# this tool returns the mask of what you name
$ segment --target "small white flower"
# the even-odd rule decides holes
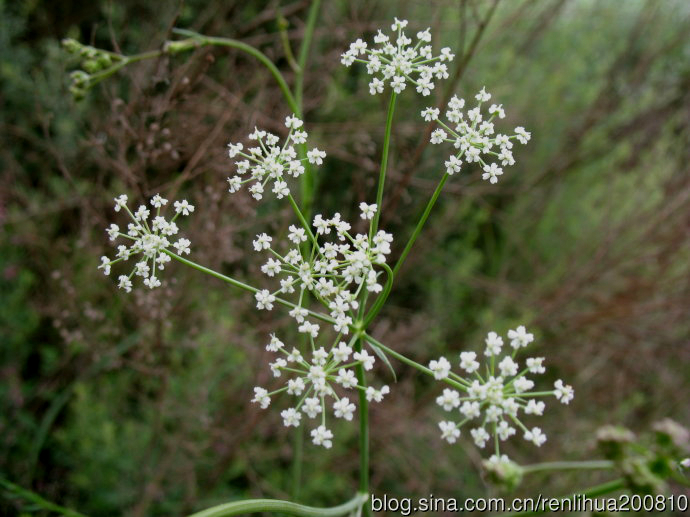
[[[522,393],[526,392],[530,390],[534,387],[534,382],[524,377],[525,376],[521,376],[516,378],[513,384],[514,388],[517,393]]]
[[[477,354],[474,352],[461,352],[460,357],[460,367],[468,373],[473,373],[478,369],[480,365],[478,361],[476,361]]]
[[[111,241],[114,241],[118,236],[120,231],[118,225],[114,224],[111,224],[109,228],[106,230],[108,234]]]
[[[437,360],[431,360],[429,363],[429,369],[433,372],[435,380],[440,380],[448,377],[450,371],[451,365],[449,361],[445,357],[441,357]]]
[[[307,152],[307,156],[308,160],[311,164],[321,165],[323,163],[323,159],[327,156],[325,152],[315,148]]]
[[[426,109],[421,112],[421,116],[425,119],[424,120],[428,122],[437,120],[440,112],[441,111],[437,108],[427,107]]]
[[[451,155],[445,163],[446,171],[448,175],[452,175],[455,173],[460,172],[462,164],[462,160],[461,160],[455,156]]]
[[[289,230],[288,239],[292,242],[296,244],[301,244],[299,243],[304,242],[308,239],[304,228],[299,228],[294,225],[290,225]]]
[[[498,167],[496,163],[492,163],[489,165],[485,165],[483,168],[484,172],[482,175],[482,180],[488,180],[492,184],[496,184],[498,181],[498,176],[501,176],[503,174],[503,170],[499,167]]]
[[[115,204],[114,208],[115,212],[119,212],[122,208],[126,207],[127,202],[128,200],[128,196],[124,194],[123,194],[119,196],[115,198],[114,197]]]
[[[352,350],[346,343],[341,341],[338,346],[338,347],[333,349],[333,359],[338,363],[344,363],[348,359],[352,352]]]
[[[266,389],[259,387],[254,387],[254,397],[251,402],[258,403],[262,409],[266,409],[270,404],[271,400]]]
[[[179,255],[186,254],[190,254],[190,246],[191,242],[185,238],[181,238],[173,244],[177,251]],[[160,255],[161,258],[165,255]],[[169,259],[171,257],[165,256]]]
[[[433,144],[440,144],[444,142],[447,137],[447,133],[442,129],[438,128],[431,133],[430,142]]]
[[[371,220],[377,212],[377,204],[368,204],[364,202],[360,202],[359,207],[361,212],[360,217],[365,220]]]
[[[106,276],[110,275],[111,269],[111,262],[107,256],[102,256],[101,259],[101,263],[98,267],[98,269],[102,269],[104,273]]]
[[[527,132],[523,127],[515,127],[515,132],[517,136],[518,141],[523,144],[527,144],[529,141],[531,137],[531,133]]]
[[[300,396],[304,392],[305,388],[305,383],[302,377],[297,378],[288,380],[288,387],[287,392],[291,395]]]
[[[443,407],[444,411],[450,411],[460,405],[460,395],[458,391],[446,388],[441,396],[437,397],[436,402],[439,406]]]
[[[452,444],[456,442],[461,433],[460,429],[458,428],[456,423],[448,421],[439,421],[439,427],[442,433],[441,438]]]
[[[352,370],[340,369],[336,378],[336,382],[345,388],[351,388],[357,385],[357,380],[355,374]]]
[[[299,129],[303,124],[302,120],[293,115],[291,115],[286,117],[285,122],[285,126],[289,129]]]
[[[470,433],[473,439],[475,444],[480,448],[484,448],[486,444],[490,437],[486,430],[482,427],[479,428],[471,429]]]
[[[406,87],[405,78],[401,76],[394,76],[393,79],[390,84],[392,89],[396,94],[400,94],[405,88]]]
[[[511,436],[516,434],[516,430],[512,427],[504,420],[497,425],[496,432],[501,440],[504,441],[508,439]]]
[[[499,368],[503,377],[515,376],[517,373],[518,365],[511,357],[507,356],[497,364]]]
[[[311,431],[312,441],[315,445],[319,445],[325,447],[323,448],[329,449],[332,447],[332,443],[333,433],[329,430],[323,425],[322,425],[317,428]]]
[[[568,404],[574,397],[574,391],[572,387],[564,384],[562,380],[558,379],[554,384],[555,390],[554,395],[560,402],[564,404]]]
[[[543,357],[538,357],[534,358],[529,358],[525,361],[530,373],[537,374],[541,374],[545,372],[545,368],[542,363],[546,359]]]
[[[368,354],[367,350],[363,350],[360,352],[355,352],[353,355],[354,360],[361,362],[364,369],[368,371],[372,369],[374,365],[375,361],[374,357]]]
[[[498,355],[501,351],[503,344],[503,339],[495,332],[489,332],[485,341],[486,344],[485,355],[489,357]]]
[[[132,283],[130,279],[125,275],[120,275],[118,279],[119,281],[118,286],[120,289],[124,289],[127,293],[131,292],[132,288]]]
[[[168,199],[162,198],[159,194],[155,194],[157,195],[154,195],[151,201],[151,205],[156,208],[160,208],[168,203]]]
[[[539,447],[547,440],[546,436],[539,427],[533,427],[532,430],[525,432],[524,437],[525,440],[530,441]]]
[[[487,93],[484,87],[482,89],[475,97],[478,102],[485,102],[491,99],[491,94]]]
[[[265,233],[259,234],[253,242],[254,250],[258,252],[265,250],[270,249],[272,240],[272,238]]]
[[[521,325],[517,327],[517,329],[508,331],[508,337],[511,341],[510,344],[514,349],[518,349],[522,347],[525,347],[529,344],[534,341],[534,337],[532,333],[527,333],[525,326]]]
[[[195,210],[194,205],[191,205],[186,199],[181,201],[175,201],[174,204],[175,212],[182,215],[187,216]]]
[[[275,302],[275,296],[271,294],[268,290],[264,289],[256,293],[255,296],[257,303],[257,308],[261,310],[272,310],[273,306],[273,302]]]
[[[283,422],[285,427],[291,427],[289,426],[298,427],[300,424],[301,418],[301,414],[294,408],[289,408],[282,411],[280,416],[283,418]]]
[[[351,404],[348,398],[343,397],[339,400],[335,402],[333,406],[336,418],[343,418],[348,421],[351,421],[353,418],[354,411],[356,407],[352,402]]]
[[[390,392],[389,386],[383,386],[379,391],[370,386],[366,388],[366,397],[368,401],[381,402],[384,396]]]
[[[243,150],[243,145],[240,143],[236,144],[230,143],[227,144],[229,158],[235,158],[239,152]]]
[[[322,412],[322,408],[321,401],[316,397],[305,398],[302,410],[310,418],[314,418]]]
[[[530,399],[527,404],[525,408],[525,414],[532,414],[542,416],[545,408],[545,403],[542,401],[537,401],[533,399]]]
[[[460,412],[464,415],[469,419],[472,419],[480,416],[480,406],[479,402],[473,401],[475,402],[465,401],[460,408]]]
[[[270,352],[277,352],[282,349],[284,348],[284,343],[273,334],[271,334],[270,338],[271,338],[269,343],[270,344],[266,345],[266,350]]]

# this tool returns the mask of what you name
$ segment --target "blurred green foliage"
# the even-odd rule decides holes
[[[123,294],[95,268],[108,243],[102,231],[111,220],[111,198],[124,191],[134,198],[180,190],[199,207],[187,228],[197,261],[242,278],[259,278],[257,264],[247,252],[252,235],[265,230],[284,231],[286,214],[275,202],[261,205],[225,195],[225,142],[241,140],[249,127],[280,122],[288,110],[266,72],[248,58],[233,52],[207,49],[129,67],[75,104],[68,93],[71,62],[58,43],[64,36],[126,55],[160,47],[173,25],[240,39],[261,48],[291,78],[277,31],[278,2],[0,2],[0,126],[4,143],[0,152],[0,472],[6,479],[87,515],[178,515],[243,496],[291,497],[294,435],[282,428],[275,411],[261,412],[249,404],[251,386],[268,380],[262,343],[281,319],[254,313],[250,300],[188,270],[174,268],[162,292]],[[319,175],[316,209],[351,216],[357,202],[370,199],[380,147],[385,100],[369,96],[363,71],[339,67],[339,53],[353,37],[389,23],[393,16],[408,17],[416,27],[432,26],[443,44],[456,48],[457,92],[467,98],[484,85],[507,110],[506,126],[525,125],[534,137],[496,188],[481,183],[475,170],[453,178],[401,275],[389,307],[375,330],[378,338],[423,362],[439,355],[479,348],[483,334],[526,322],[539,338],[536,354],[548,356],[549,378],[566,377],[576,390],[574,405],[552,409],[553,422],[543,424],[550,441],[537,451],[515,445],[508,452],[521,463],[596,457],[594,429],[618,422],[638,431],[667,416],[688,425],[690,268],[688,239],[690,183],[690,60],[688,3],[681,1],[521,0],[517,1],[399,2],[327,2],[319,17],[305,95],[306,126],[330,156]],[[372,414],[372,482],[376,492],[399,495],[480,496],[491,490],[479,472],[480,458],[468,442],[449,449],[437,440],[434,386],[400,365],[393,397]],[[409,92],[397,110],[385,223],[402,246],[439,175],[444,151],[426,147],[419,111],[447,94],[440,85],[435,97],[423,99]],[[334,450],[322,452],[307,443],[298,499],[314,504],[336,504],[349,497],[357,483],[356,429],[342,424]],[[603,479],[589,474],[530,477],[520,487],[524,492],[565,493]],[[307,2],[281,2],[294,49],[300,40]],[[5,489],[0,509],[9,515],[32,509]],[[384,366],[376,374],[392,383]]]

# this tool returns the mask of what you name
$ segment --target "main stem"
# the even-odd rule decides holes
[[[375,234],[378,229],[379,220],[382,209],[382,204],[389,152],[393,118],[397,95],[394,91],[391,95],[388,108],[381,163],[378,184],[376,202],[377,206],[377,210],[374,216],[371,227],[370,238]]]
[[[360,471],[359,475],[360,483],[360,492],[365,493],[369,493],[369,425],[368,402],[364,389],[359,390],[359,406],[360,434],[359,438],[360,458]],[[366,379],[363,365],[360,363],[355,368],[359,385],[366,388]],[[355,350],[361,353],[363,345],[363,338],[358,338],[355,344]],[[367,499],[362,508],[365,516],[370,516],[370,507]]]

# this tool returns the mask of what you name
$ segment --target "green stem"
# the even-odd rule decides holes
[[[10,494],[30,503],[35,512],[37,507],[50,512],[68,517],[85,517],[83,514],[69,508],[63,507],[45,499],[40,495],[8,481],[0,476],[0,487]]]
[[[360,493],[369,493],[369,425],[368,402],[365,389],[359,389],[359,408],[360,434],[359,438],[360,468],[359,478],[360,482]],[[359,386],[366,388],[366,380],[364,366],[360,363],[355,368]],[[365,516],[370,516],[371,510],[367,500],[363,505],[363,511]],[[355,351],[361,352],[363,345],[361,337],[355,344]]]
[[[449,176],[446,172],[444,174],[435,190],[424,211],[414,231],[395,265],[392,272],[397,275],[399,270],[420,234],[446,182]]]
[[[594,498],[614,492],[626,487],[625,479],[620,478],[620,479],[613,480],[567,496],[563,496],[557,499],[568,499],[574,497],[581,497]],[[537,509],[533,511],[518,512],[507,514],[514,516],[530,516],[543,514],[552,511],[546,507],[541,509]]]
[[[189,30],[174,28],[173,32],[193,39],[201,45],[223,46],[237,49],[254,57],[267,68],[276,81],[292,111],[298,115],[301,111],[287,83],[281,73],[268,57],[259,50],[252,46],[237,40],[226,38],[206,36]]]
[[[253,293],[259,292],[259,289],[212,270],[206,267],[184,258],[168,250],[163,251],[172,258],[192,268],[215,277],[243,290]],[[318,320],[332,324],[336,321],[326,315],[307,310],[308,314]],[[291,308],[297,307],[298,306],[286,300],[276,297],[276,303]]]
[[[362,338],[369,342],[373,346],[388,354],[402,362],[416,369],[429,376],[434,377],[434,372],[425,366],[399,353],[380,342],[368,334],[362,331]],[[450,377],[446,377],[441,381],[461,391],[467,391],[467,388],[460,383]]]
[[[297,114],[300,118],[303,108],[303,94],[304,74],[313,36],[315,26],[320,6],[320,0],[313,0],[310,7],[305,27],[298,58],[298,70],[295,77],[295,98],[298,109]]]
[[[305,517],[333,517],[342,516],[355,511],[370,500],[367,494],[358,493],[353,499],[339,506],[327,508],[310,507],[287,501],[266,499],[259,499],[240,501],[220,505],[195,513],[189,517],[223,517],[263,512],[279,512],[284,514]]]
[[[382,292],[375,300],[374,304],[365,318],[362,327],[366,329],[373,319],[378,315],[390,293],[394,278],[393,270],[386,264],[379,264],[386,271],[387,275],[386,283]]]
[[[319,11],[320,5],[320,0],[313,0],[310,7],[298,56],[298,67],[295,75],[294,94],[297,109],[296,114],[300,119],[303,119],[303,110],[304,76],[305,72],[315,26]],[[315,185],[315,178],[310,164],[307,162],[305,166],[305,173],[300,177],[301,195],[302,206],[307,219],[311,218]],[[298,148],[299,157],[302,158],[306,156],[306,144],[301,144]]]
[[[596,460],[594,461],[572,461],[548,462],[531,465],[522,466],[522,470],[525,474],[538,472],[560,470],[604,470],[614,468],[614,462],[606,460]]]
[[[397,95],[394,91],[391,95],[388,109],[381,162],[376,199],[377,209],[372,222],[370,233],[370,239],[375,234],[378,229],[378,225],[382,208],[382,204],[387,167],[393,118]]]
[[[300,499],[300,495],[302,472],[303,449],[304,443],[304,431],[303,426],[297,426],[294,431],[294,440],[293,444],[294,448],[294,453],[292,469],[292,499],[296,501]]]

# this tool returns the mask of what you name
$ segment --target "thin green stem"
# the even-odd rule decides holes
[[[396,275],[401,267],[421,232],[446,182],[449,177],[448,173],[444,173],[425,209],[415,229],[394,267],[392,272]]]
[[[394,91],[391,95],[388,108],[386,126],[385,130],[382,154],[377,191],[377,197],[376,199],[377,209],[372,222],[370,233],[370,239],[375,234],[378,229],[378,225],[382,208],[382,203],[384,190],[391,136],[393,119],[397,95]]]
[[[605,470],[614,468],[614,462],[606,460],[594,460],[592,461],[572,461],[548,462],[530,465],[522,466],[522,470],[525,474],[529,473],[560,470]]]
[[[365,332],[361,332],[362,338],[369,342],[372,346],[377,348],[389,355],[429,376],[435,377],[434,372],[425,366],[411,359],[388,347]],[[441,380],[441,381],[461,391],[467,391],[467,387],[449,377],[447,377]]]
[[[375,300],[374,304],[365,318],[362,327],[366,329],[373,319],[378,315],[390,293],[394,278],[393,270],[386,264],[378,264],[386,271],[387,277],[386,283],[382,292]]]
[[[621,478],[619,479],[613,480],[567,496],[560,497],[557,499],[568,499],[574,497],[579,497],[594,498],[614,492],[626,487],[625,479]],[[534,511],[515,512],[506,515],[519,516],[525,516],[540,515],[551,511],[547,504],[545,507],[533,510]]]
[[[268,57],[259,50],[252,46],[237,40],[227,38],[206,36],[189,30],[174,28],[173,32],[193,39],[201,45],[223,46],[237,49],[254,57],[267,68],[276,81],[286,101],[294,113],[299,114],[300,110],[295,98],[283,76],[279,70]]]
[[[359,410],[360,432],[359,440],[360,466],[359,478],[360,482],[360,492],[365,493],[369,493],[369,413],[368,401],[366,395],[366,379],[363,365],[360,362],[355,368],[358,383],[363,389],[359,389]],[[365,516],[369,516],[371,512],[367,499],[362,508]],[[361,337],[355,343],[355,351],[361,352],[363,345]]]
[[[292,499],[296,501],[300,499],[303,454],[304,438],[304,431],[303,426],[297,426],[294,431],[294,440],[293,442],[294,452],[292,468],[292,489],[291,491]]]
[[[12,495],[32,504],[34,512],[38,508],[67,517],[85,517],[83,514],[76,511],[56,504],[45,499],[40,495],[8,481],[0,476],[0,488]]]
[[[184,258],[168,250],[163,251],[172,258],[192,268],[224,281],[243,290],[256,294],[259,289],[227,276],[206,267]],[[316,319],[332,324],[336,323],[332,318],[326,315],[307,310],[308,314]],[[291,308],[297,308],[295,304],[286,300],[276,297],[275,301],[279,304]]]
[[[304,78],[315,26],[318,16],[320,5],[320,0],[313,0],[310,7],[299,52],[297,64],[298,66],[295,76],[294,91],[294,95],[296,107],[296,115],[303,120],[303,114]],[[300,177],[301,199],[304,213],[307,219],[311,218],[315,185],[315,178],[310,164],[306,161],[304,174]],[[299,157],[302,158],[306,156],[306,144],[300,144],[298,148]]]
[[[310,7],[305,27],[302,41],[297,62],[298,68],[295,78],[295,98],[298,109],[297,115],[300,117],[303,109],[303,94],[304,74],[313,36],[314,30],[320,7],[320,0],[313,0]]]
[[[336,517],[346,515],[357,510],[369,500],[368,494],[359,493],[349,501],[341,505],[328,508],[319,508],[306,506],[287,501],[266,499],[259,499],[240,501],[220,505],[195,513],[188,517],[224,517],[262,512],[276,512],[301,517]]]

